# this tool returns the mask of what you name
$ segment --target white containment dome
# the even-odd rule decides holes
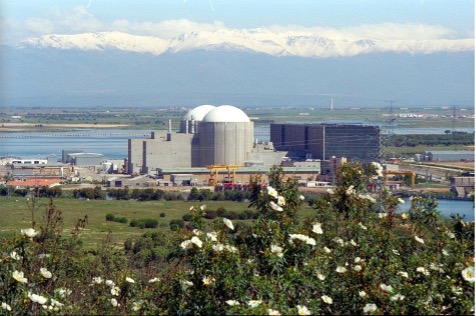
[[[223,105],[218,107],[217,107],[207,113],[203,119],[203,121],[208,122],[250,122],[250,120],[246,114],[240,109],[230,105]]]
[[[189,110],[187,113],[183,118],[183,120],[189,120],[202,121],[206,114],[217,107],[210,105],[202,105]]]
[[[202,166],[217,164],[226,164],[243,165],[246,158],[247,153],[252,152],[254,135],[253,127],[253,123],[243,111],[233,106],[227,105],[222,105],[210,111],[199,124],[199,135],[200,161]]]
[[[183,118],[180,124],[180,133],[188,133],[195,134],[198,129],[198,122],[202,121],[205,116],[212,110],[216,108],[215,106],[211,105],[202,105],[189,110]]]

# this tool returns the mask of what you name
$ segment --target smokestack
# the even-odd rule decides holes
[[[172,122],[170,118],[168,121],[168,130],[170,134],[172,131]]]

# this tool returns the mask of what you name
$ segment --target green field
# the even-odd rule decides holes
[[[77,221],[87,215],[89,221],[82,234],[82,239],[89,244],[98,244],[105,240],[110,231],[114,245],[122,247],[125,239],[130,238],[135,239],[147,231],[152,231],[156,229],[143,229],[128,226],[131,219],[156,219],[159,223],[157,230],[170,231],[169,224],[172,219],[181,219],[184,214],[188,213],[191,206],[199,206],[205,204],[209,210],[215,210],[221,206],[230,211],[240,212],[248,208],[248,203],[244,202],[218,201],[207,201],[203,203],[184,201],[146,201],[142,202],[131,200],[127,201],[121,200],[81,200],[61,198],[54,200],[54,204],[62,213],[64,220],[64,236],[68,236]],[[0,236],[14,232],[18,232],[22,229],[31,227],[32,217],[32,212],[25,198],[17,197],[0,197]],[[37,230],[44,222],[43,215],[50,200],[45,198],[39,200],[38,208],[33,215],[37,223],[35,227]],[[112,214],[116,217],[124,217],[128,218],[128,223],[124,224],[105,220],[108,213]],[[301,215],[309,214],[312,210],[303,203]],[[166,217],[160,217],[161,212],[166,213]]]

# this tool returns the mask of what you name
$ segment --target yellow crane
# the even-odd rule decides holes
[[[228,164],[215,164],[206,166],[210,171],[210,174],[209,185],[215,186],[217,184],[218,174],[220,170],[227,170],[228,176],[228,183],[234,184],[235,180],[236,173],[236,169],[237,169],[243,166],[240,165]],[[234,174],[232,178],[230,178],[230,173]],[[229,180],[232,179],[231,181]]]

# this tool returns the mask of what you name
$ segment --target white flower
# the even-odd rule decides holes
[[[64,306],[64,304],[59,302],[53,298],[51,300],[51,306],[62,307]]]
[[[272,201],[269,202],[269,203],[272,209],[276,211],[281,212],[283,211],[283,208],[274,202]]]
[[[186,280],[182,280],[181,283],[184,288],[189,288],[187,287],[193,286],[193,282]]]
[[[132,310],[135,311],[137,311],[141,309],[144,302],[143,300],[140,300],[136,302],[133,302],[132,306]]]
[[[408,278],[409,277],[408,273],[403,271],[399,271],[398,273],[397,271],[397,274],[402,276],[403,277]]]
[[[363,309],[364,314],[365,313],[369,313],[374,312],[378,309],[377,308],[376,304],[372,303],[368,303],[368,305],[367,303]]]
[[[303,195],[300,195],[299,198],[302,202],[305,198]]]
[[[350,244],[356,247],[357,246],[359,245],[352,239],[351,238]]]
[[[341,273],[345,273],[347,270],[345,267],[339,266],[336,268],[336,272]]]
[[[334,241],[335,242],[342,246],[344,245],[344,242],[342,238],[339,238],[337,237],[333,239]]]
[[[191,238],[191,242],[197,246],[198,248],[202,248],[203,242],[197,237],[195,236]]]
[[[278,196],[277,203],[280,206],[284,206],[286,203],[286,201],[284,197],[282,196]]]
[[[424,240],[421,238],[417,236],[414,236],[414,239],[418,242],[424,244]]]
[[[317,275],[318,279],[322,281],[325,280],[326,277],[322,274],[321,273],[317,273]]]
[[[381,177],[383,176],[383,169],[382,165],[376,162],[372,162],[371,165],[374,166],[376,174]]]
[[[202,281],[205,286],[208,286],[212,284],[215,280],[214,278],[205,276],[206,277],[203,277]]]
[[[36,231],[32,228],[27,228],[29,229],[21,229],[21,234],[27,237],[28,237],[32,238],[36,236],[38,232]]]
[[[224,246],[221,244],[215,244],[217,245],[213,245],[212,248],[214,251],[219,252],[223,251],[224,250]]]
[[[470,266],[470,267],[465,268],[461,273],[463,277],[464,280],[470,282],[470,283],[474,283],[475,279],[474,268],[474,266]]]
[[[307,307],[303,305],[297,305],[298,313],[298,315],[311,315],[311,313]]]
[[[2,308],[8,311],[11,311],[12,310],[10,305],[4,302],[2,302],[1,305]]]
[[[105,283],[106,285],[111,287],[116,285],[115,284],[112,280],[106,280]]]
[[[314,238],[308,237],[306,241],[306,244],[314,246],[316,245],[316,240]]]
[[[12,258],[14,260],[21,260],[21,256],[19,255],[14,251],[13,250],[10,254],[10,258]]]
[[[446,233],[450,239],[454,239],[455,238],[455,234],[451,232],[447,231]]]
[[[463,291],[461,287],[459,287],[451,286],[451,290],[455,295],[459,295],[463,294]]]
[[[315,223],[313,226],[313,227],[312,231],[317,234],[323,234],[323,231],[321,225],[323,224],[319,223]]]
[[[266,311],[268,311],[268,315],[278,316],[282,314],[277,310],[269,309]]]
[[[399,198],[397,199],[398,203],[403,204],[406,202],[401,198]]]
[[[58,288],[53,291],[58,294],[60,297],[64,298],[66,296],[71,294],[72,292],[72,291],[66,288]]]
[[[155,283],[160,281],[160,279],[156,277],[155,277],[151,279],[147,282],[150,283]]]
[[[393,290],[392,286],[388,285],[382,283],[381,285],[380,283],[380,288],[384,291],[388,292],[392,292]]]
[[[103,279],[100,277],[93,277],[93,284],[99,284],[103,283]]]
[[[238,252],[238,248],[237,248],[234,246],[229,245],[225,245],[224,248],[226,250],[233,253],[237,253]]]
[[[393,249],[392,252],[396,255],[400,255],[399,251],[395,249]]]
[[[27,278],[24,277],[24,273],[20,271],[15,270],[12,274],[12,277],[17,281],[21,283],[26,283],[28,282]]]
[[[423,274],[427,276],[430,274],[428,270],[426,268],[422,267],[419,267],[415,270],[418,272]]]
[[[362,266],[358,265],[355,265],[353,269],[354,271],[359,272],[362,270]]]
[[[193,248],[193,244],[191,240],[187,240],[183,241],[180,245],[182,249],[189,249]]]
[[[365,226],[360,222],[358,224],[363,230],[367,230],[367,227]]]
[[[241,304],[237,301],[235,300],[234,300],[227,300],[226,303],[227,304],[230,306],[236,306]]]
[[[113,307],[117,307],[118,305],[118,303],[116,299],[115,298],[111,298],[110,302]]]
[[[331,249],[329,249],[329,248],[325,246],[324,248],[323,246],[323,250],[327,253],[331,253]]]
[[[261,303],[262,305],[262,300],[251,300],[246,304],[252,308],[259,306]]]
[[[135,283],[135,280],[131,279],[133,278],[127,277],[124,279],[129,283],[133,283],[131,284]]]
[[[29,291],[28,293],[28,297],[34,302],[36,302],[42,305],[44,305],[48,300],[48,299],[40,295],[30,293]]]
[[[402,213],[401,215],[402,219],[406,220],[407,219],[409,218],[409,214],[407,213]]]
[[[234,227],[232,222],[230,222],[232,221],[226,218],[223,218],[223,221],[224,223],[229,229],[234,230]]]
[[[378,217],[381,219],[385,218],[385,216],[386,218],[388,214],[386,213],[378,213]]]
[[[278,197],[278,193],[273,187],[269,186],[267,186],[267,194],[277,199]]]
[[[324,302],[327,304],[332,304],[333,302],[332,298],[326,295],[322,295],[324,296],[321,296],[321,298],[323,301]]]
[[[354,258],[354,262],[357,263],[365,261],[359,257],[355,257],[357,258]]]
[[[366,296],[368,294],[364,291],[359,291],[359,296],[362,298]]]
[[[372,196],[364,194],[360,194],[358,196],[360,199],[364,199],[370,201],[372,203],[376,203],[376,201]]]
[[[193,229],[192,233],[197,236],[198,236],[202,235],[202,232],[201,231],[197,229]]]
[[[115,286],[111,288],[110,293],[115,296],[118,296],[120,292],[120,288],[116,286]]]
[[[355,194],[356,191],[355,190],[353,185],[350,185],[346,190],[346,195],[351,195]]]
[[[203,212],[204,211],[206,210],[206,205],[201,205],[200,208]]]
[[[270,251],[275,254],[282,254],[283,250],[283,248],[279,246],[275,245],[271,245],[270,247]]]
[[[114,285],[111,289],[111,294],[117,296],[119,296],[119,294],[121,291],[121,289],[119,287],[115,286]]]
[[[213,231],[214,232],[209,232],[206,234],[207,238],[211,240],[213,242],[217,242],[217,233]]]
[[[43,277],[46,278],[50,278],[52,277],[52,273],[45,268],[40,268],[40,272]]]
[[[400,301],[404,299],[406,297],[400,294],[397,294],[393,296],[389,299],[392,301],[397,301],[401,300]]]

